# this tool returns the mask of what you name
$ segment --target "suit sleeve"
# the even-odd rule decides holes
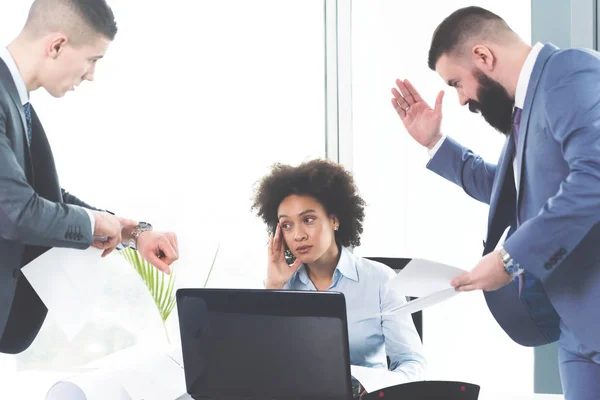
[[[90,210],[99,211],[103,211],[90,205],[81,200],[64,189],[61,189],[63,199],[64,203],[79,206]]]
[[[545,202],[538,215],[522,224],[510,238],[505,242],[504,247],[517,263],[540,279],[545,280],[555,269],[567,264],[562,262],[577,246],[600,220],[600,60],[588,53],[567,51],[562,54],[558,54],[547,62],[548,77],[540,89],[545,90],[547,124],[551,138],[560,144],[563,156],[569,167],[570,172],[560,185],[556,194]]]
[[[449,137],[446,137],[443,143],[429,162],[427,168],[439,175],[461,187],[468,195],[483,203],[490,204],[493,184],[496,172],[496,165],[487,163],[483,159],[461,145]]]
[[[53,247],[65,247],[81,249],[87,248],[92,242],[90,220],[85,210],[77,206],[51,202],[39,196],[28,183],[23,169],[18,162],[12,149],[10,141],[6,134],[6,118],[5,111],[0,107],[0,237],[25,244]]]

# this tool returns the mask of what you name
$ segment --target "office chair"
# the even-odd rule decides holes
[[[397,273],[405,267],[411,260],[410,258],[398,258],[376,257],[363,257],[373,261],[379,262],[391,268]],[[423,341],[423,320],[422,311],[420,311],[412,314],[412,318],[421,341]],[[410,298],[411,301],[415,298]]]

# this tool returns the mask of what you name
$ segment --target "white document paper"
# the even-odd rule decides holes
[[[444,264],[421,259],[413,259],[391,280],[387,284],[388,295],[401,296],[418,297],[418,298],[392,310],[387,310],[379,315],[385,315],[399,312],[411,314],[417,312],[453,297],[458,293],[450,284],[454,278],[461,275],[467,271]]]
[[[401,372],[394,372],[380,368],[373,368],[351,365],[351,375],[357,380],[358,380],[365,390],[369,393],[385,388],[409,382],[409,379]]]
[[[86,250],[81,250],[62,248],[53,248],[23,267],[21,270],[48,309],[50,315],[54,318],[70,340],[79,332],[88,320],[96,301],[103,291],[109,277],[103,267],[106,260],[100,257],[103,251],[92,247]]]
[[[185,396],[186,390],[181,350],[180,345],[156,346],[136,346],[126,349],[85,365],[79,373],[57,382],[46,395],[46,400],[175,400]]]
[[[160,351],[139,351],[134,356],[136,361],[125,368],[121,368],[121,374],[122,378],[121,383],[130,396],[132,400],[175,400],[186,393],[186,388],[181,349],[172,345],[171,347]]]
[[[104,400],[108,399],[115,400],[133,400],[121,384],[116,370],[97,369],[89,371],[83,371],[68,378],[61,380],[51,387],[44,400]]]

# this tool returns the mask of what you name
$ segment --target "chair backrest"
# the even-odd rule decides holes
[[[373,261],[379,262],[391,268],[397,273],[405,267],[411,260],[410,258],[399,258],[377,257],[363,257]],[[412,313],[412,318],[415,325],[417,331],[422,341],[423,341],[423,320],[422,311]]]

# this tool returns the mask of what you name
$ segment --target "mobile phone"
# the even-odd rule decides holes
[[[289,265],[293,264],[295,262],[296,258],[291,251],[287,245],[283,236],[283,235],[282,231],[281,233],[280,231],[281,239],[283,241],[284,249],[284,254],[286,261]],[[272,230],[274,236],[277,229],[277,225],[275,225]]]
[[[290,265],[292,265],[296,260],[296,258],[291,251],[285,242],[284,240],[284,253],[286,260],[286,262]]]

